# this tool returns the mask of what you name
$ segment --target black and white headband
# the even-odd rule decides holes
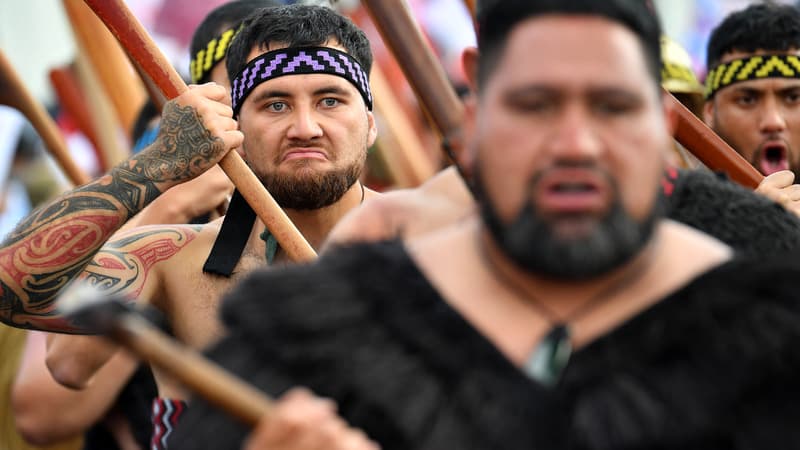
[[[231,94],[234,117],[238,117],[242,105],[247,96],[261,83],[281,76],[290,75],[322,73],[339,76],[346,79],[356,87],[362,96],[369,110],[372,110],[373,103],[367,75],[355,58],[344,52],[328,47],[295,47],[275,50],[262,54],[250,61],[233,81]]]

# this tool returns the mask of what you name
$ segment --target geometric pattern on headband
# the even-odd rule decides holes
[[[204,49],[199,50],[195,57],[190,63],[190,73],[192,81],[195,84],[203,80],[220,61],[225,58],[229,46],[232,40],[241,28],[241,26],[237,26],[226,31],[209,42]]]
[[[800,57],[793,55],[760,55],[734,60],[717,66],[708,73],[706,80],[706,90],[705,94],[707,99],[712,98],[717,91],[733,84],[745,81],[768,78],[800,78]]]
[[[248,95],[261,83],[281,76],[318,73],[334,75],[344,78],[354,85],[363,98],[369,110],[372,110],[372,96],[369,85],[368,76],[356,59],[348,54],[329,47],[294,47],[275,50],[262,54],[250,61],[244,69],[233,79],[231,94],[234,117],[238,116],[242,104]]]

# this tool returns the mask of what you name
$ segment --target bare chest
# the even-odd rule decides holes
[[[244,255],[233,274],[230,278],[203,273],[201,264],[194,264],[170,276],[164,294],[164,310],[168,317],[176,338],[193,348],[204,349],[223,335],[224,329],[219,316],[219,307],[222,299],[234,288],[237,283],[251,272],[264,266],[264,260]]]

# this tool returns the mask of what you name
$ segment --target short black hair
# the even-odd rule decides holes
[[[205,49],[208,43],[213,39],[228,29],[235,27],[256,10],[261,8],[279,5],[276,0],[236,0],[224,4],[216,8],[209,13],[196,29],[193,35],[190,45],[190,58],[194,58],[197,53]],[[202,83],[209,81],[207,75],[197,82]]]
[[[372,57],[369,41],[363,31],[348,19],[328,7],[296,4],[261,9],[245,19],[243,28],[234,39],[229,48],[226,66],[229,78],[233,80],[248,63],[248,56],[253,48],[269,48],[270,44],[281,43],[290,47],[319,46],[332,39],[336,40],[348,54],[357,60],[367,74],[371,73]]]
[[[661,29],[657,15],[651,1],[647,0],[479,0],[478,9],[478,45],[481,56],[478,69],[478,84],[484,84],[502,53],[509,35],[515,26],[526,19],[547,14],[592,15],[600,16],[621,24],[633,32],[638,38],[641,44],[649,71],[656,85],[661,85],[661,54],[660,43]]]
[[[769,3],[754,4],[742,10],[731,13],[712,31],[707,48],[706,66],[709,70],[719,64],[725,54],[736,51],[750,53],[760,50],[782,52],[794,49],[800,49],[800,9],[791,5]]]

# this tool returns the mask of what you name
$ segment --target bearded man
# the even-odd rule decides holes
[[[705,122],[730,145],[767,178],[757,191],[782,204],[796,214],[800,214],[800,186],[793,184],[800,167],[800,12],[795,6],[764,3],[755,4],[727,16],[712,32],[707,49],[707,65],[709,73],[706,79],[706,101],[703,113]]]

